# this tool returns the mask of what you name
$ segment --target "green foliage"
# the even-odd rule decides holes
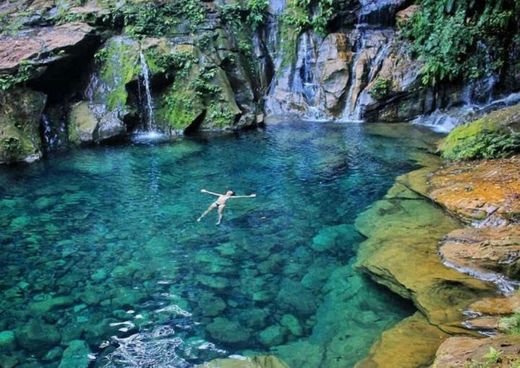
[[[217,96],[221,92],[221,88],[213,83],[215,77],[217,72],[216,66],[212,65],[209,65],[202,68],[198,76],[193,82],[193,88],[196,92],[199,97],[204,98],[213,98]]]
[[[269,0],[248,0],[246,6],[249,13],[247,17],[247,22],[249,23],[253,30],[255,30],[264,24],[267,16],[269,5]]]
[[[460,141],[453,149],[443,152],[442,156],[447,159],[454,160],[488,159],[507,157],[515,153],[520,152],[520,134],[516,133],[493,132],[485,131],[484,131]]]
[[[212,102],[208,108],[208,120],[212,122],[216,127],[223,128],[230,125],[234,121],[235,117],[234,113],[228,109],[226,105],[216,102]]]
[[[515,335],[520,335],[520,312],[518,312],[509,317],[505,317],[500,320],[500,325],[501,329],[505,330],[508,334]]]
[[[0,76],[0,90],[4,91],[9,89],[16,85],[24,83],[30,79],[35,71],[35,67],[27,61],[22,61],[19,65],[17,72],[15,74],[11,74]]]
[[[489,351],[482,357],[483,361],[478,361],[472,360],[465,365],[465,368],[491,368],[495,366],[495,364],[500,363],[503,352],[499,351],[492,347],[489,347]]]
[[[281,45],[280,45],[283,55],[282,64],[286,65],[294,60],[297,47],[297,43],[299,35],[306,30],[313,29],[317,34],[325,35],[327,26],[332,17],[336,11],[336,4],[338,3],[333,0],[288,0],[283,14],[281,18]]]
[[[16,16],[10,14],[4,13],[0,13],[0,35],[15,35],[19,30],[23,28],[24,24],[27,20],[32,14],[29,10],[16,13]]]
[[[413,41],[413,53],[425,63],[422,72],[422,82],[426,85],[434,85],[440,82],[461,79],[472,79],[479,78],[494,72],[499,72],[507,59],[507,48],[515,34],[518,34],[518,21],[520,13],[520,3],[516,0],[507,0],[483,2],[477,2],[473,0],[422,0],[420,9],[405,26],[404,35]]]
[[[381,78],[377,78],[372,86],[369,91],[370,94],[374,99],[379,100],[383,99],[383,98],[387,97],[391,90],[391,82],[389,79]]]

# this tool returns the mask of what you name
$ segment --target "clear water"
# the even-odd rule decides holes
[[[87,341],[93,367],[189,367],[213,358],[239,354],[275,354],[292,367],[350,367],[363,357],[381,332],[412,312],[408,304],[365,279],[352,268],[357,246],[363,240],[351,225],[359,212],[384,195],[397,175],[414,168],[412,153],[423,148],[423,133],[415,127],[351,124],[295,123],[277,125],[235,136],[177,140],[167,144],[102,147],[75,151],[33,165],[0,169],[0,331],[14,331],[17,340],[8,344],[0,342],[0,360],[18,361],[20,367],[57,367],[70,340]],[[200,224],[195,220],[215,198],[199,191],[203,188],[219,192],[232,189],[239,194],[257,193],[257,198],[229,200],[222,226],[215,226],[216,214],[211,212]]]

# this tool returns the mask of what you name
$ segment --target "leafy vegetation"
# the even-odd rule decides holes
[[[420,9],[405,26],[404,35],[413,41],[413,51],[416,56],[425,63],[422,72],[422,82],[426,85],[435,85],[440,82],[461,79],[473,79],[500,72],[504,66],[507,57],[508,47],[511,43],[513,38],[518,35],[520,12],[520,2],[516,0],[482,1],[465,0],[422,0]]]
[[[333,15],[335,15],[337,3],[332,0],[288,0],[283,14],[281,18],[281,48],[283,55],[282,64],[286,65],[293,60],[296,52],[298,38],[301,33],[312,28],[317,33],[321,35],[325,35],[327,26]]]
[[[383,99],[384,98],[390,93],[391,89],[391,82],[389,79],[381,78],[377,78],[374,82],[371,88],[370,87],[369,93],[374,99],[379,100]]]
[[[4,91],[9,89],[16,85],[21,84],[27,82],[31,78],[34,73],[35,69],[34,65],[31,64],[27,61],[22,61],[19,65],[17,72],[14,74],[0,75],[0,90]]]
[[[508,317],[505,317],[501,319],[500,324],[501,329],[505,330],[508,334],[515,335],[520,335],[520,312],[518,312]]]
[[[491,368],[495,366],[495,364],[500,363],[502,358],[503,352],[496,349],[492,347],[490,347],[488,352],[483,356],[481,361],[472,360],[465,365],[465,368]]]

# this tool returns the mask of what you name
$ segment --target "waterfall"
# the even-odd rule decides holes
[[[65,121],[61,119],[57,121],[52,121],[46,113],[43,113],[41,119],[41,133],[45,149],[47,152],[59,150],[63,146],[64,142],[63,138],[66,134],[66,128]]]
[[[483,103],[476,103],[470,100],[470,102],[462,105],[444,109],[436,109],[433,113],[422,115],[413,120],[413,124],[423,125],[427,126],[437,131],[446,133],[450,131],[456,126],[475,119],[484,114],[490,111],[520,103],[520,91],[497,99],[491,99],[490,101]]]
[[[154,116],[153,105],[153,101],[151,93],[150,79],[150,75],[149,70],[144,54],[140,50],[140,62],[142,71],[141,75],[144,86],[145,91],[144,98],[144,104],[143,104],[146,114],[146,118],[144,126],[146,131],[152,132],[156,130],[156,126]]]
[[[356,39],[354,50],[355,54],[351,67],[350,78],[351,82],[345,100],[345,107],[340,120],[362,122],[363,106],[372,101],[372,98],[366,88],[376,77],[381,68],[384,61],[390,52],[394,34],[393,30],[389,29],[378,29],[366,24],[358,24],[353,34]]]

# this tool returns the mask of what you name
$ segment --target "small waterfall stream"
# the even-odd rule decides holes
[[[141,72],[142,81],[144,86],[145,92],[144,97],[144,101],[143,105],[146,113],[146,118],[144,123],[145,131],[151,132],[156,131],[156,126],[154,116],[154,107],[151,92],[150,78],[150,74],[146,59],[142,51],[141,50],[139,55],[142,73]],[[140,92],[139,99],[143,97]]]

